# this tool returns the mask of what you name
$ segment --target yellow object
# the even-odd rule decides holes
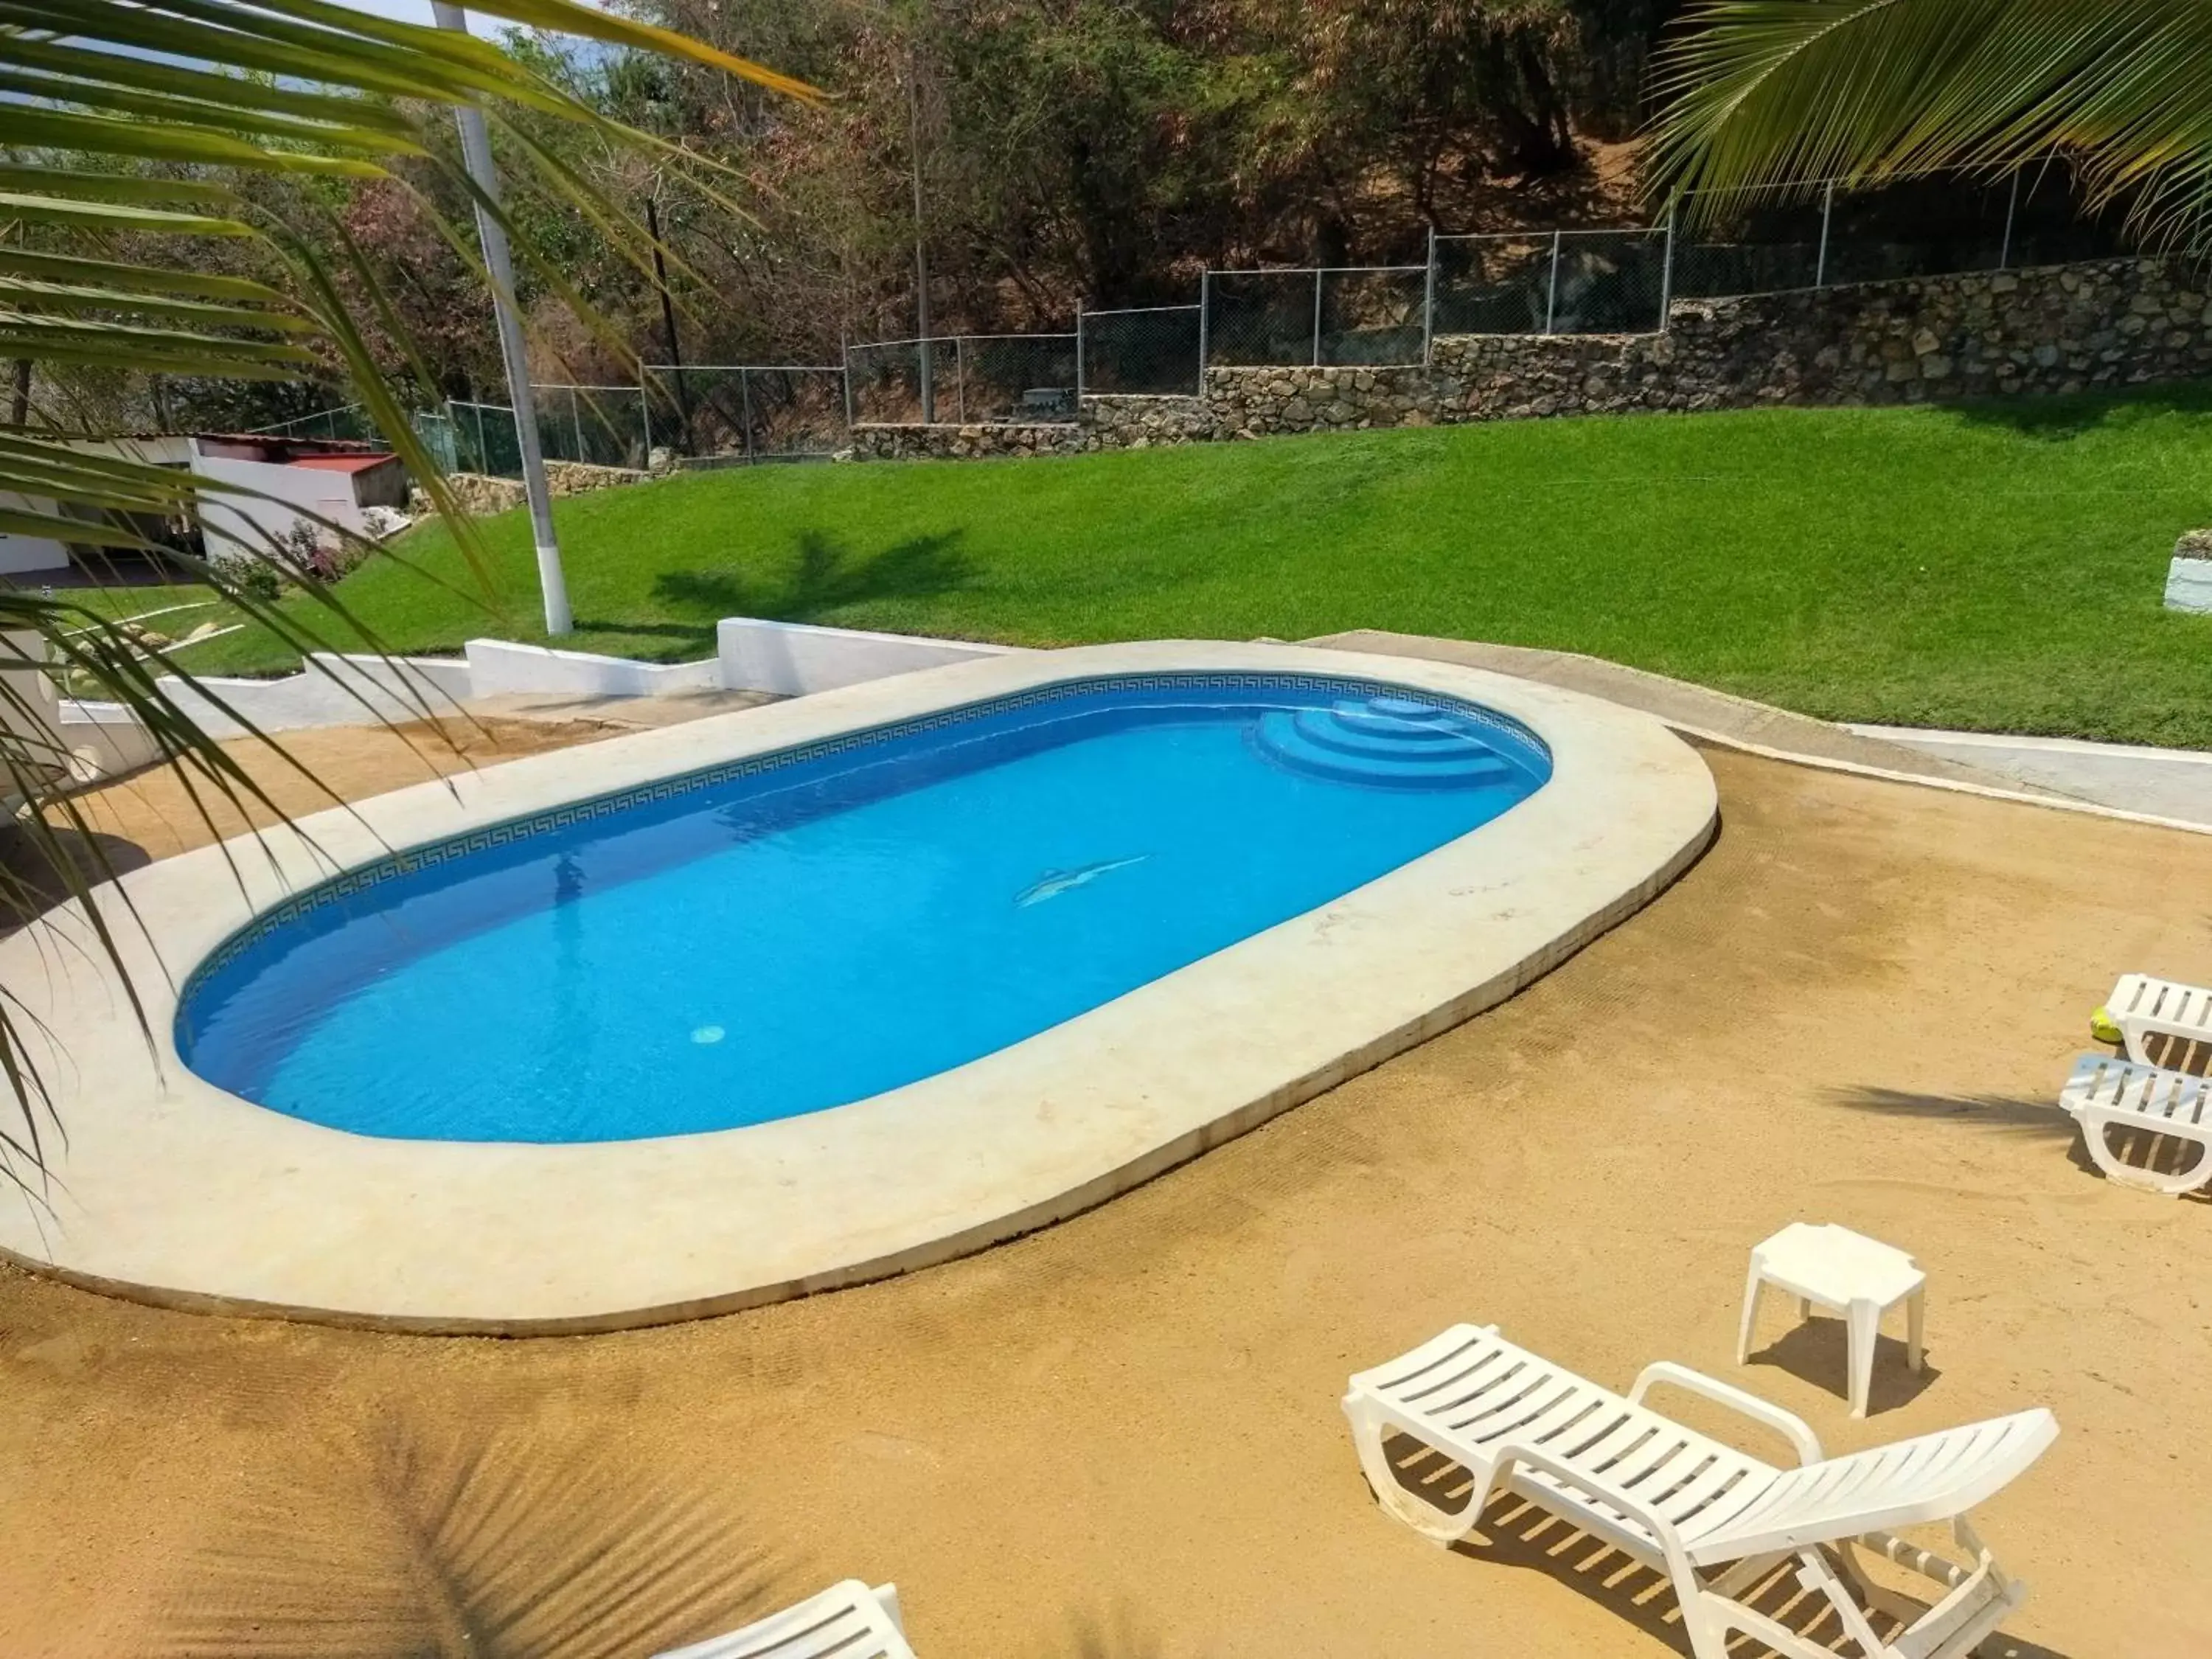
[[[2106,1007],[2100,1006],[2093,1012],[2089,1022],[2093,1037],[2100,1042],[2110,1044],[2119,1044],[2123,1040],[2123,1034]]]

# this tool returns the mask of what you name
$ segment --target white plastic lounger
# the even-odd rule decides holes
[[[2179,1195],[2212,1182],[2212,1080],[2096,1054],[2082,1054],[2063,1091],[2059,1103],[2080,1125],[2087,1154],[2112,1182],[2170,1196]],[[2124,1162],[2112,1149],[2109,1133],[2114,1130],[2168,1137],[2194,1144],[2197,1154],[2179,1172],[2169,1173]]]
[[[848,1579],[807,1600],[735,1632],[662,1653],[654,1659],[916,1659],[902,1632],[895,1585],[871,1588],[858,1579]]]
[[[2157,979],[2136,973],[2121,976],[2106,1001],[2106,1012],[2120,1030],[2127,1058],[2138,1063],[2154,1060],[2146,1045],[2148,1038],[2159,1035],[2192,1043],[2212,1042],[2212,990]]]
[[[1673,1583],[1694,1659],[1724,1659],[1732,1632],[1743,1632],[1792,1659],[1953,1659],[1966,1654],[2024,1599],[2026,1586],[2007,1578],[1968,1525],[1966,1514],[2030,1466],[2058,1432],[2051,1413],[2037,1409],[1837,1458],[1825,1458],[1811,1427],[1780,1407],[1677,1364],[1650,1365],[1624,1399],[1500,1338],[1494,1328],[1460,1325],[1389,1364],[1354,1376],[1343,1402],[1364,1469],[1382,1507],[1434,1541],[1448,1545],[1475,1526],[1492,1494],[1510,1491],[1665,1575]],[[1802,1465],[1782,1470],[1674,1423],[1642,1403],[1662,1382],[1729,1407],[1790,1440]],[[1868,1614],[1884,1593],[1868,1584],[1851,1552],[1866,1547],[1939,1583],[1947,1593],[1885,1643]],[[1474,1479],[1466,1507],[1449,1511],[1406,1489],[1393,1468],[1382,1437],[1395,1428],[1464,1467]],[[1817,1643],[1741,1601],[1794,1558],[1802,1589],[1824,1595],[1850,1647]],[[1946,1520],[1975,1565],[1964,1568],[1889,1535],[1891,1528]]]

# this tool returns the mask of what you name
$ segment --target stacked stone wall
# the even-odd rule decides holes
[[[1616,336],[1438,336],[1428,366],[1211,368],[1200,397],[1086,397],[1074,424],[855,428],[857,459],[953,458],[1062,453],[1300,433],[1597,413],[1706,410],[1772,404],[1887,404],[2001,394],[2065,393],[2212,376],[2212,306],[2206,271],[2179,260],[2146,258],[1959,275],[1740,298],[1676,301],[1666,333]]]

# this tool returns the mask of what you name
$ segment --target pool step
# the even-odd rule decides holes
[[[1396,788],[1443,789],[1475,787],[1511,780],[1517,769],[1486,740],[1478,724],[1449,710],[1396,698],[1340,700],[1328,709],[1274,710],[1261,716],[1255,727],[1254,744],[1263,756],[1291,770],[1331,780]]]

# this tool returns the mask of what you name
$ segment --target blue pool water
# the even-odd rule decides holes
[[[734,1127],[846,1103],[951,1068],[1036,1033],[1278,922],[1319,906],[1506,811],[1549,777],[1550,758],[1531,735],[1493,715],[1366,683],[1191,675],[1088,682],[708,773],[414,858],[315,894],[219,950],[185,988],[176,1022],[179,1054],[206,1080],[276,1110],[367,1135],[566,1143],[666,1135]]]

